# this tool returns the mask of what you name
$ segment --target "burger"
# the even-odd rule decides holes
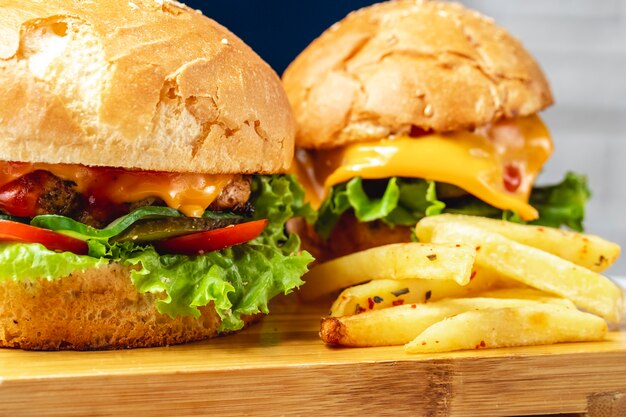
[[[378,4],[356,11],[330,28],[304,50],[284,72],[283,82],[296,116],[296,157],[293,169],[306,187],[308,198],[320,211],[313,227],[301,221],[294,225],[307,245],[317,251],[316,258],[326,259],[385,244],[413,240],[412,229],[420,218],[443,213],[454,213],[507,219],[513,221],[581,230],[585,203],[589,195],[584,177],[569,172],[561,184],[536,188],[535,180],[553,151],[553,144],[547,128],[537,113],[553,103],[549,85],[539,65],[518,41],[488,18],[454,3],[431,1],[399,0]]]
[[[270,298],[298,287],[312,257],[299,249],[299,237],[285,232],[284,225],[292,215],[309,216],[310,208],[303,203],[304,192],[286,171],[293,157],[294,119],[279,77],[246,45],[224,27],[177,2],[162,0],[102,0],[91,2],[78,0],[0,1],[0,285],[0,346],[39,350],[128,348],[166,345],[205,339],[219,334],[237,331],[267,311]]]

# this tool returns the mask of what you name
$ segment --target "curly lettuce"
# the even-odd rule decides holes
[[[553,227],[559,227],[564,226],[577,231],[584,231],[583,223],[585,215],[585,204],[591,198],[591,193],[588,187],[586,177],[570,172],[560,184],[550,186],[535,188],[530,198],[530,204],[539,211],[539,218],[531,223],[535,224]]]
[[[308,270],[307,266],[314,258],[306,252],[299,253],[300,241],[296,234],[286,234],[284,224],[293,216],[313,217],[313,212],[309,205],[304,205],[304,193],[291,175],[269,177],[258,177],[253,181],[251,200],[255,208],[255,219],[269,219],[268,225],[260,237],[249,243],[195,257],[180,255],[158,255],[152,246],[140,248],[124,244],[118,244],[107,247],[96,241],[90,245],[90,253],[97,254],[107,253],[121,260],[124,264],[142,266],[130,275],[140,292],[162,293],[167,296],[157,302],[157,310],[170,316],[185,315],[200,316],[198,308],[213,301],[216,309],[222,320],[220,331],[233,331],[241,328],[244,324],[241,316],[259,313],[268,313],[268,301],[280,293],[287,294],[304,282],[300,278]]]
[[[429,215],[440,214],[446,205],[436,197],[435,182],[431,181],[406,179],[394,177],[386,180],[363,181],[359,176],[345,183],[333,187],[330,195],[321,205],[315,225],[316,230],[322,237],[327,238],[345,212],[352,210],[359,221],[366,222],[381,220],[391,226],[401,225],[405,226],[414,225],[417,220]]]
[[[150,209],[121,218],[105,229],[94,229],[61,216],[39,218],[39,225],[88,238],[89,256],[53,252],[38,244],[0,244],[0,279],[17,280],[43,278],[52,280],[66,276],[73,272],[104,265],[112,261],[135,267],[131,272],[131,280],[140,293],[158,293],[157,310],[172,317],[183,315],[200,316],[199,308],[212,302],[222,321],[220,330],[224,332],[238,330],[243,326],[242,315],[268,313],[268,300],[281,293],[288,293],[303,283],[300,278],[307,270],[307,266],[313,259],[309,253],[299,251],[300,241],[296,235],[286,233],[284,227],[287,220],[297,215],[311,219],[315,216],[310,206],[304,204],[304,193],[292,176],[258,176],[253,179],[251,201],[255,208],[255,219],[265,218],[269,220],[268,226],[258,238],[246,244],[193,257],[182,255],[159,255],[151,245],[137,245],[130,242],[111,243],[110,238],[135,221],[150,216],[178,215],[169,209],[158,211]]]
[[[59,253],[49,250],[42,245],[38,244],[16,243],[0,243],[0,279],[23,280],[46,279],[50,280],[65,276],[77,271],[81,271],[106,265],[109,261],[105,259],[79,255],[68,252]]]
[[[504,219],[516,222],[523,222],[516,213],[500,210],[468,194],[458,197],[445,199],[437,197],[437,184],[433,181],[395,177],[383,180],[363,180],[358,177],[332,188],[330,195],[321,205],[315,227],[319,234],[325,238],[329,236],[343,214],[351,210],[359,221],[364,222],[379,220],[390,226],[411,226],[424,217],[444,213],[462,214]],[[579,231],[583,231],[584,207],[590,195],[585,177],[574,173],[567,173],[563,181],[556,185],[533,188],[529,203],[539,211],[539,218],[531,223],[535,224],[556,227],[564,226]]]

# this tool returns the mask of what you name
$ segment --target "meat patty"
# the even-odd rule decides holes
[[[50,173],[45,171],[35,171],[3,186],[0,190],[0,209],[12,215],[27,217],[32,217],[42,214],[54,214],[69,215],[80,205],[80,194],[75,191],[72,182],[64,181]]]
[[[209,210],[216,211],[225,211],[223,210],[239,211],[246,210],[246,206],[250,198],[251,190],[251,180],[249,176],[240,175],[233,178],[226,186],[212,203],[209,207]]]
[[[41,188],[41,192],[38,199],[38,203],[37,214],[52,214],[69,215],[79,207],[81,203],[81,195],[74,188],[74,183],[62,180],[54,175],[44,171],[36,171],[35,173],[40,174],[43,178],[40,183]]]
[[[350,213],[345,213],[341,218],[327,240],[323,240],[304,219],[294,219],[289,222],[288,228],[301,236],[302,248],[312,253],[318,262],[324,262],[342,256],[374,247],[394,243],[411,242],[411,228],[404,226],[397,226],[392,228],[381,221],[376,221],[364,223],[359,221]]]
[[[399,226],[391,227],[381,221],[376,221],[364,223],[357,220],[353,214],[344,214],[333,230],[328,240],[327,245],[329,252],[332,257],[337,257],[360,251],[374,247],[394,243],[411,242],[411,227]]]
[[[137,202],[118,204],[90,193],[86,195],[78,192],[73,182],[65,181],[46,171],[35,171],[8,184],[0,189],[0,210],[12,215],[27,217],[32,217],[43,214],[58,214],[73,218],[88,225],[99,228],[104,227],[113,220],[142,206],[153,205],[161,206],[165,203],[157,198],[147,198]],[[250,182],[250,177],[241,175],[233,178],[221,192],[208,209],[214,211],[224,211],[249,212],[251,208],[248,202],[251,193]]]

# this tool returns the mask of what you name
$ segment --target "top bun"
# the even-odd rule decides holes
[[[533,114],[550,105],[553,101],[549,86],[539,66],[519,42],[491,20],[458,4],[432,1],[400,0],[378,4],[354,12],[329,29],[303,51],[284,73],[283,81],[296,116],[297,128],[296,145],[307,148],[331,148],[349,143],[376,139],[407,132],[414,126],[426,131],[445,132],[478,127],[500,119]]]
[[[294,128],[293,116],[279,78],[267,64],[237,37],[216,22],[177,2],[169,0],[22,0],[18,1],[0,0],[0,160],[79,164],[177,172],[228,173],[273,173],[283,171],[289,166],[293,154]]]

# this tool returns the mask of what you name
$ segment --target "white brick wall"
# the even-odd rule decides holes
[[[556,151],[541,177],[543,182],[558,181],[568,169],[588,174],[594,196],[588,207],[586,226],[588,231],[619,242],[626,251],[626,0],[460,0],[465,4],[490,16],[520,39],[540,62],[551,83],[557,104],[543,114],[555,140]],[[610,271],[611,275],[626,275],[626,254]]]

